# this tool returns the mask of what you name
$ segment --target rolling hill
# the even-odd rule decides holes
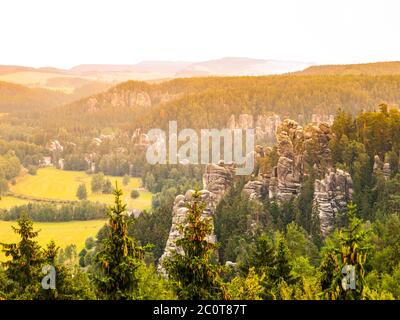
[[[311,66],[301,71],[296,72],[296,74],[309,75],[387,75],[400,74],[400,61],[395,61],[391,62],[381,62],[361,64],[355,64],[333,65],[327,65]]]
[[[67,94],[57,91],[38,88],[29,88],[21,85],[0,81],[0,112],[6,112],[42,110],[72,101],[72,99]]]

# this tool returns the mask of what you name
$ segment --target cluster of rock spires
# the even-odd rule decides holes
[[[353,191],[353,185],[351,177],[349,173],[339,169],[334,170],[330,169],[323,179],[315,181],[313,206],[320,218],[320,226],[322,234],[326,235],[331,232],[336,221],[337,214],[341,211],[345,210],[348,202],[351,198]]]
[[[276,125],[277,154],[278,158],[277,165],[267,170],[258,170],[257,175],[253,174],[251,180],[247,182],[243,189],[250,199],[259,201],[267,197],[272,201],[283,202],[299,196],[302,184],[308,174],[305,165],[306,161],[313,163],[313,171],[319,179],[315,180],[314,190],[313,211],[319,216],[322,234],[326,235],[332,230],[338,213],[346,210],[347,202],[352,198],[352,180],[350,174],[342,170],[334,169],[332,165],[331,152],[327,146],[333,136],[329,124],[324,122],[310,124],[302,127],[295,121],[287,119],[277,125],[276,120],[270,122],[271,118],[257,118],[258,125],[262,122],[271,124],[270,130]],[[212,218],[218,204],[232,184],[234,173],[234,166],[221,163],[208,165],[203,176],[203,182],[204,190],[200,190],[203,198],[208,204],[203,216]],[[173,250],[182,251],[174,244],[182,235],[177,226],[185,222],[187,211],[186,204],[191,201],[193,190],[189,190],[185,195],[178,195],[175,200],[173,211],[173,219],[171,229],[164,253],[160,262],[170,255]],[[230,120],[230,128],[253,128],[253,118],[243,115],[236,124],[234,116]],[[255,149],[256,168],[262,158],[267,157],[272,151],[272,147],[263,147],[258,145]],[[214,234],[210,237],[210,241],[216,241]]]
[[[243,190],[253,199],[262,199],[266,193],[270,200],[280,202],[287,201],[299,195],[303,182],[309,173],[305,167],[306,162],[313,163],[313,170],[315,175],[321,179],[315,179],[313,205],[315,214],[319,216],[322,234],[326,235],[331,231],[335,223],[335,219],[338,213],[346,210],[347,202],[352,198],[352,180],[350,174],[341,170],[334,169],[332,163],[331,152],[328,145],[333,136],[329,124],[323,122],[318,124],[312,123],[303,127],[293,120],[285,119],[277,129],[277,149],[278,159],[277,164],[268,172],[260,172],[257,177],[246,184]],[[270,152],[269,148],[258,147],[257,151],[262,157]]]
[[[227,129],[244,129],[253,128],[255,136],[255,141],[260,142],[266,143],[275,142],[276,133],[282,122],[282,118],[278,114],[263,115],[259,115],[255,117],[249,114],[241,114],[236,119],[235,115],[231,115],[227,124]],[[334,115],[311,114],[311,123],[319,125],[319,124],[324,123],[329,125],[333,125]],[[298,116],[298,122],[303,123],[304,121],[304,115],[300,114]]]

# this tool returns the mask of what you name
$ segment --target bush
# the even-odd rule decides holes
[[[113,191],[113,189],[111,181],[108,178],[104,183],[102,189],[102,193],[105,194],[111,194]]]
[[[87,199],[87,192],[85,184],[80,184],[77,190],[76,196],[77,194],[78,199],[83,200]]]
[[[126,173],[123,177],[123,178],[122,182],[124,186],[128,185],[130,180],[130,176],[127,174]]]
[[[95,193],[101,191],[103,187],[104,183],[104,174],[102,173],[97,173],[99,174],[95,174],[92,176],[91,187],[92,192]]]
[[[132,199],[137,199],[140,195],[139,191],[135,190],[132,190],[130,195]]]
[[[36,175],[37,173],[37,167],[32,165],[28,165],[28,173],[31,175]]]

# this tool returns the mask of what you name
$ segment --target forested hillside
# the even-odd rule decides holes
[[[14,84],[0,81],[0,112],[7,112],[32,111],[45,110],[58,105],[71,101],[71,97],[61,92],[37,88],[33,89],[25,87],[21,85]]]
[[[154,127],[165,127],[169,120],[177,120],[179,125],[193,128],[220,127],[225,125],[230,115],[248,113],[254,115],[273,113],[296,120],[300,117],[304,123],[310,122],[312,114],[334,115],[339,107],[354,114],[363,110],[370,110],[381,102],[385,102],[391,105],[397,105],[400,98],[400,76],[395,75],[375,76],[348,75],[344,76],[316,76],[288,75],[286,76],[251,77],[220,77],[177,79],[156,84],[132,81],[121,84],[104,93],[53,110],[51,114],[43,116],[43,125],[49,130],[62,127],[68,130],[74,130],[78,134],[82,131],[108,126],[133,129],[138,128],[146,129]]]

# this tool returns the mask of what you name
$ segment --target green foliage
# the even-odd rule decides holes
[[[27,218],[22,218],[18,220],[18,227],[12,227],[15,233],[19,235],[21,239],[19,243],[6,244],[2,244],[4,255],[10,259],[3,263],[7,278],[14,283],[14,292],[20,294],[27,287],[33,290],[30,294],[34,296],[38,294],[39,287],[41,279],[40,273],[42,264],[44,263],[44,256],[40,246],[34,239],[38,236],[38,231],[34,231],[32,221]]]
[[[255,271],[254,267],[252,267],[247,274],[246,277],[237,276],[230,281],[227,285],[228,299],[237,300],[261,300],[262,298],[263,289],[262,282],[265,276],[266,275],[259,276]]]
[[[161,275],[157,273],[156,269],[151,263],[148,267],[143,263],[138,269],[138,276],[139,280],[138,287],[137,299],[142,300],[170,300],[177,299],[173,289],[172,283],[171,283]]]
[[[163,263],[169,277],[173,283],[179,299],[190,300],[219,299],[223,299],[225,294],[222,282],[219,275],[220,271],[220,267],[211,263],[212,254],[216,250],[217,245],[209,241],[207,237],[211,234],[212,227],[208,218],[203,218],[202,213],[206,205],[201,199],[200,193],[196,190],[192,196],[192,200],[188,205],[187,219],[186,224],[180,226],[183,237],[176,241],[176,245],[182,248],[183,254],[174,251]]]
[[[138,284],[139,282],[138,269],[142,263],[144,248],[140,247],[136,245],[134,239],[130,238],[128,234],[128,225],[126,217],[126,205],[121,202],[122,191],[118,187],[114,190],[115,200],[114,206],[110,208],[108,214],[109,222],[108,220],[109,227],[107,236],[102,241],[102,247],[97,253],[94,259],[95,265],[95,270],[93,278],[97,292],[101,298],[113,300],[120,299],[131,299],[137,297],[138,293]]]
[[[8,210],[0,210],[0,219],[8,221],[12,220],[16,220],[26,215],[33,221],[40,222],[55,222],[79,220],[85,221],[86,220],[103,219],[106,217],[107,207],[106,205],[83,200],[73,204],[66,204],[60,205],[45,203],[30,203],[26,205],[16,206]]]
[[[28,165],[28,173],[32,175],[36,175],[37,173],[37,166],[32,165]]]
[[[102,189],[102,193],[105,194],[111,194],[113,190],[111,181],[108,179],[106,179],[103,184]]]
[[[84,184],[80,184],[78,187],[76,195],[77,196],[79,200],[86,200],[87,198],[87,194],[86,185]]]
[[[132,199],[136,199],[139,198],[140,194],[139,191],[135,190],[132,190],[130,194],[130,196]]]
[[[338,237],[339,247],[332,250],[341,257],[338,263],[339,269],[336,269],[336,261],[330,252],[325,257],[323,261],[324,266],[320,271],[327,273],[322,276],[323,283],[322,287],[328,287],[328,283],[333,276],[333,281],[327,290],[324,291],[325,297],[332,299],[346,300],[361,299],[366,299],[365,282],[365,271],[364,267],[367,257],[367,253],[371,248],[369,237],[369,230],[365,230],[360,219],[356,217],[356,206],[349,202],[347,215],[348,219],[348,227],[339,230]],[[342,280],[343,276],[341,272],[342,268],[348,265],[355,267],[355,289],[351,289],[345,290],[342,286]]]
[[[93,193],[99,192],[102,190],[104,183],[104,174],[102,173],[97,173],[99,174],[95,174],[92,176],[91,185],[91,189]]]
[[[75,268],[70,268],[57,262],[58,258],[59,249],[52,240],[45,249],[41,248],[35,240],[39,231],[34,231],[32,221],[27,218],[22,218],[18,220],[18,227],[13,227],[14,231],[19,235],[21,239],[19,243],[7,244],[2,244],[4,254],[10,259],[3,263],[4,271],[0,270],[0,297],[3,296],[8,299],[43,299],[47,300],[58,299],[62,300],[91,299],[95,298],[92,287],[86,274]],[[44,276],[42,272],[44,266],[50,266],[54,267],[56,274],[56,288],[46,290],[42,288],[41,282]]]
[[[126,185],[125,186],[129,184],[130,178],[131,177],[127,174],[126,173],[123,177],[122,183],[124,184],[122,185]]]

